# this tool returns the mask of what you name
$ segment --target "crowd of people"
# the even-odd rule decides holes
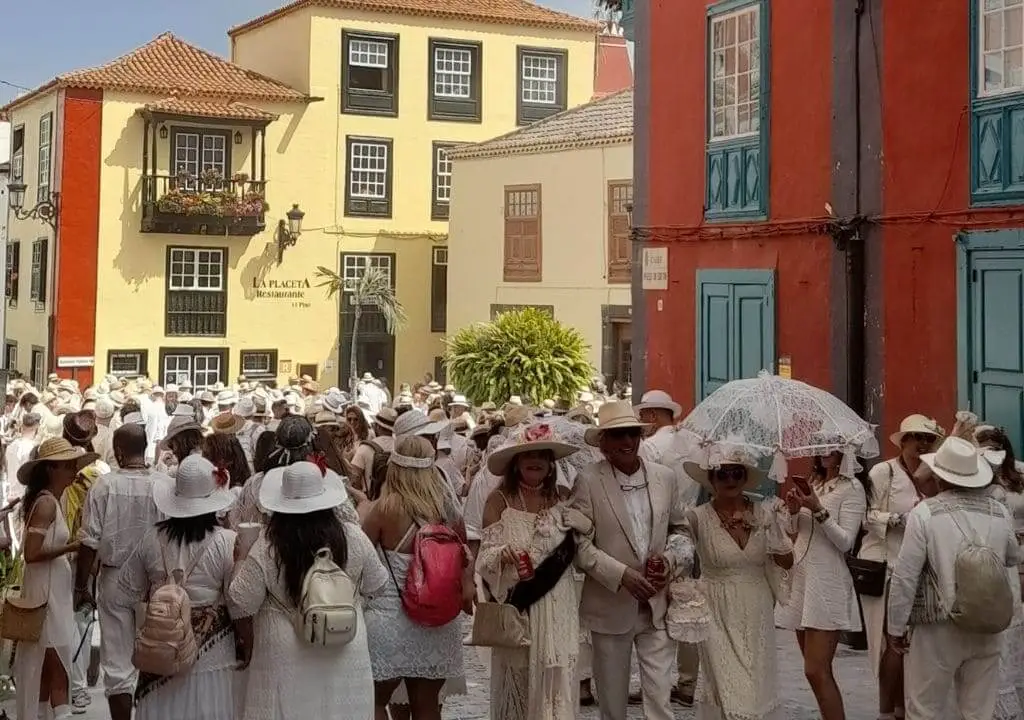
[[[446,698],[466,692],[466,653],[478,653],[490,664],[490,715],[497,720],[571,720],[583,705],[598,704],[602,720],[625,720],[629,703],[641,703],[645,718],[670,720],[673,703],[695,706],[700,720],[781,720],[786,717],[777,666],[777,632],[792,632],[823,720],[845,719],[843,695],[831,668],[842,633],[865,631],[883,719],[1024,718],[1024,637],[1018,539],[1024,528],[1024,476],[1005,432],[961,413],[949,437],[933,419],[913,414],[891,436],[893,457],[864,472],[837,451],[822,453],[772,497],[756,495],[767,474],[752,449],[733,443],[696,449],[679,426],[684,409],[664,391],[650,390],[638,402],[591,387],[572,400],[512,398],[501,404],[471,400],[433,381],[396,390],[367,374],[348,392],[293,377],[282,390],[247,381],[204,389],[109,377],[89,389],[53,376],[43,390],[12,380],[3,417],[6,504],[2,543],[14,561],[9,566],[0,635],[15,643],[13,670],[18,720],[61,720],[86,712],[93,635],[98,633],[99,672],[112,720],[302,720],[325,718],[440,720]],[[640,692],[631,695],[629,669],[635,656],[640,672]]]

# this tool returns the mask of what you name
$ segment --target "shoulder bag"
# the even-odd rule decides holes
[[[22,586],[13,586],[5,590],[2,609],[0,613],[0,638],[17,642],[35,643],[40,640],[47,613],[48,600],[44,600],[41,604],[33,606],[27,605],[21,599]],[[25,534],[31,531],[30,521],[38,502],[38,497],[25,520]],[[50,561],[48,576],[52,578],[52,564],[57,558]],[[50,591],[48,579],[47,599]],[[20,551],[23,557],[24,542]],[[26,564],[23,574],[28,569]]]
[[[883,597],[885,593],[885,587],[887,579],[887,559],[879,561],[860,558],[856,556],[861,543],[857,542],[858,547],[846,556],[846,562],[852,577],[855,590],[858,594],[870,597]],[[888,512],[891,506],[892,485],[894,481],[894,471],[891,460],[887,464],[889,468],[889,485],[886,492],[885,511]],[[883,557],[887,555],[887,545]]]

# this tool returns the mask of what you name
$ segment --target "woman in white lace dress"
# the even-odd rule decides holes
[[[390,580],[367,537],[357,525],[340,521],[334,510],[346,499],[346,489],[338,476],[306,461],[269,471],[261,484],[259,502],[271,515],[267,526],[238,568],[228,593],[238,617],[254,617],[252,645],[244,641],[243,656],[251,654],[239,720],[311,720],[318,718],[369,720],[374,717],[373,684],[367,640],[368,632],[363,606],[356,604],[359,615],[356,637],[346,645],[315,647],[297,636],[292,619],[300,601],[301,585],[318,549],[330,547],[335,562],[349,575],[362,598],[378,592]]]
[[[845,631],[859,632],[862,626],[857,598],[845,557],[853,549],[866,513],[867,496],[863,482],[842,473],[843,453],[835,452],[815,460],[814,473],[811,479],[796,478],[785,500],[790,513],[790,534],[796,537],[794,554],[798,559],[793,572],[792,587],[788,602],[776,610],[777,627],[795,631],[804,660],[804,671],[824,720],[840,720],[845,717],[842,696],[833,673],[833,662],[841,633]]]
[[[46,614],[39,641],[18,643],[13,671],[17,695],[17,720],[43,720],[48,717],[65,720],[73,715],[69,700],[69,682],[75,629],[72,599],[74,580],[68,555],[78,551],[79,542],[70,540],[70,533],[58,500],[66,488],[74,482],[79,471],[97,459],[97,455],[72,446],[61,437],[43,441],[34,458],[20,467],[17,480],[26,488],[21,508],[24,525],[22,544],[25,565],[22,583],[22,605],[33,607],[46,602]]]
[[[186,672],[171,678],[141,673],[136,691],[136,720],[235,720],[236,637],[228,610],[226,596],[234,565],[235,532],[220,527],[216,516],[234,503],[226,471],[219,471],[201,455],[188,455],[177,466],[175,479],[164,478],[154,483],[153,496],[157,508],[166,518],[147,532],[138,548],[122,566],[117,578],[118,597],[115,602],[122,613],[129,614],[150,596],[151,591],[167,583],[170,574],[180,569],[184,587],[190,598],[192,625],[199,651],[197,662]]]
[[[699,677],[695,694],[698,720],[784,720],[786,716],[778,690],[777,644],[775,637],[774,610],[777,597],[781,599],[786,589],[786,570],[793,565],[792,545],[783,532],[782,522],[773,505],[752,500],[744,492],[755,489],[765,476],[752,459],[733,448],[718,457],[711,469],[685,462],[685,472],[711,493],[711,501],[689,511],[688,518],[701,568],[700,584],[707,600],[711,618],[707,639],[699,646]]]
[[[444,524],[465,535],[460,511],[453,504],[445,480],[433,469],[434,449],[429,440],[413,435],[398,438],[389,459],[388,475],[379,500],[375,501],[363,522],[363,527],[372,542],[378,547],[381,560],[388,566],[389,580],[367,601],[365,613],[375,688],[376,717],[387,718],[386,709],[399,685],[404,682],[413,718],[440,720],[439,694],[447,679],[464,677],[462,634],[460,617],[440,627],[426,627],[413,622],[403,610],[400,594],[412,556],[412,541],[417,529],[423,524]],[[472,601],[472,580],[468,572],[463,584],[469,589],[464,601],[468,608]]]
[[[572,563],[576,547],[574,529],[587,533],[591,523],[577,511],[567,508],[563,503],[569,492],[559,486],[555,461],[577,452],[577,448],[559,441],[545,422],[526,427],[487,459],[490,472],[502,478],[500,486],[489,497],[484,508],[482,541],[476,568],[491,598],[529,612],[530,646],[516,649],[497,648],[491,649],[491,716],[505,720],[571,720],[576,717],[579,687],[576,666],[579,643],[579,609]],[[528,555],[531,578],[521,576],[522,553]]]

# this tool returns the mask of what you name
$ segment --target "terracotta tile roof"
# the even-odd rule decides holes
[[[621,36],[601,34],[598,39],[598,43],[595,59],[594,100],[629,87],[633,86],[633,73],[625,38]]]
[[[74,71],[59,76],[39,88],[16,99],[0,110],[4,112],[43,92],[56,88],[82,88],[147,93],[163,96],[189,97],[228,97],[234,99],[287,102],[305,102],[310,100],[304,93],[258,73],[246,69],[188,43],[170,33],[164,33],[145,45],[102,66]]]
[[[279,115],[263,111],[237,102],[223,103],[185,98],[169,98],[158,102],[145,105],[145,110],[153,112],[195,117],[273,121],[278,119]]]
[[[273,21],[278,18],[303,8],[312,7],[347,9],[368,12],[391,13],[406,15],[435,17],[443,19],[527,27],[538,27],[580,32],[598,32],[600,24],[585,18],[541,7],[527,0],[295,0],[278,9],[231,29],[228,35],[235,36]]]
[[[600,99],[562,112],[502,136],[476,144],[463,146],[448,151],[451,158],[470,158],[559,151],[569,149],[631,142],[633,137],[633,88],[628,88]]]

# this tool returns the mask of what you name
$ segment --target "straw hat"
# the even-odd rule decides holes
[[[23,485],[27,485],[29,479],[36,466],[42,463],[74,462],[76,472],[93,463],[99,456],[95,453],[90,453],[79,447],[74,447],[65,438],[50,438],[39,445],[37,458],[27,462],[20,467],[17,474],[17,478]]]
[[[156,475],[153,485],[153,500],[158,510],[169,518],[186,518],[220,512],[230,507],[235,502],[235,496],[229,488],[229,478],[226,470],[216,468],[210,461],[198,454],[192,454],[182,460],[173,479],[165,475]]]
[[[585,432],[584,440],[587,444],[595,447],[599,445],[601,435],[606,431],[636,428],[641,430],[650,426],[638,420],[631,405],[625,401],[616,401],[602,404],[598,413],[598,426],[589,428]]]
[[[320,393],[320,388],[319,384],[315,381],[310,379],[311,380],[306,380],[300,385],[301,389],[311,393]]]
[[[287,514],[304,514],[338,507],[347,501],[347,492],[341,477],[329,469],[322,472],[315,463],[301,461],[287,466],[273,469],[264,474],[259,493],[259,503],[266,511]]]
[[[683,467],[685,474],[710,491],[714,491],[710,478],[712,472],[725,465],[739,465],[746,468],[746,482],[742,489],[746,492],[757,487],[766,478],[766,473],[758,467],[756,460],[750,453],[737,446],[713,446],[709,451],[708,465],[704,466],[694,462],[684,462]]]
[[[890,440],[897,448],[901,448],[903,437],[908,434],[917,433],[932,435],[938,440],[944,437],[945,433],[935,420],[920,414],[913,414],[908,416],[901,422],[899,430],[890,436]]]
[[[340,426],[341,422],[338,417],[338,416],[328,410],[321,410],[313,416],[312,420],[314,427],[336,426]]]
[[[384,407],[374,416],[374,424],[388,430],[393,432],[395,423],[397,418],[397,412],[392,408],[388,407]]]
[[[236,434],[244,427],[245,419],[231,412],[221,412],[210,420],[209,426],[212,431],[217,434],[227,434],[231,435]]]
[[[511,406],[504,410],[504,418],[506,426],[511,428],[528,422],[532,416],[532,412],[529,407],[521,406]]]
[[[682,414],[682,408],[680,404],[675,402],[667,392],[660,390],[651,390],[644,393],[641,398],[641,402],[634,409],[638,412],[648,409],[659,409],[671,411],[674,420]]]
[[[927,465],[936,476],[948,483],[959,487],[973,489],[985,487],[993,481],[993,471],[989,464],[972,443],[959,437],[949,437],[942,443],[937,452],[921,455],[921,461]]]
[[[560,440],[548,423],[534,423],[524,428],[509,439],[508,443],[500,449],[492,453],[488,458],[488,470],[497,477],[505,474],[515,457],[523,453],[547,451],[553,453],[555,460],[560,460],[577,452],[578,448]]]

